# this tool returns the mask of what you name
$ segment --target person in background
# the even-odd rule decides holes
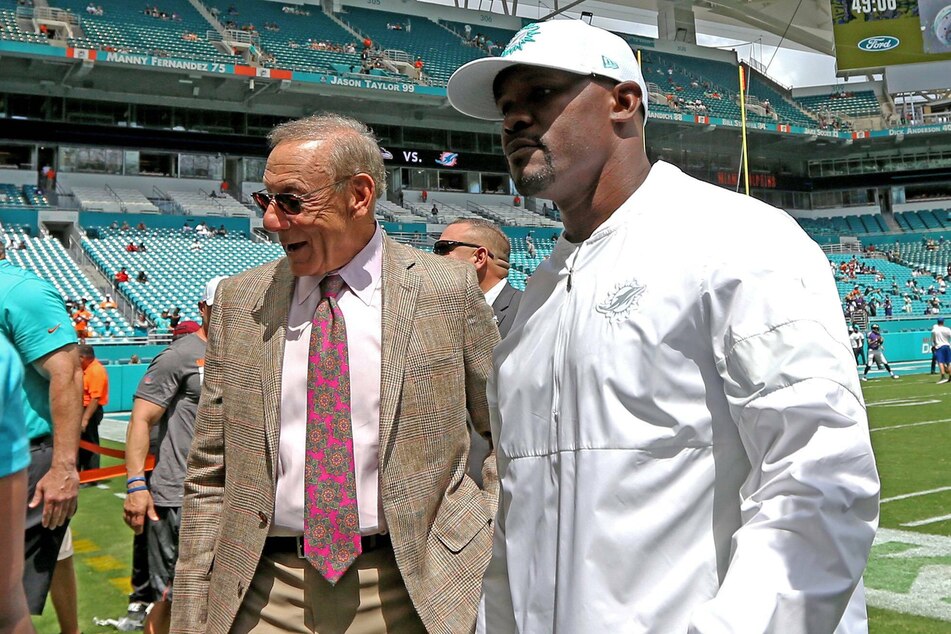
[[[12,634],[34,634],[23,586],[24,560],[24,509],[27,503],[28,469],[30,462],[30,446],[24,414],[22,395],[23,367],[17,352],[5,337],[0,336],[0,515],[3,519],[0,523],[0,598],[0,632]]]
[[[878,324],[874,324],[866,337],[868,350],[866,364],[863,375],[860,377],[863,381],[867,381],[867,376],[871,368],[871,364],[874,362],[879,371],[884,366],[885,369],[893,379],[899,378],[897,374],[892,371],[888,362],[884,355],[885,339]]]
[[[865,350],[864,352],[865,337],[858,324],[854,324],[850,336],[850,341],[855,358],[856,364],[865,363]]]
[[[951,382],[951,329],[944,325],[945,321],[943,317],[939,317],[932,329],[931,336],[931,346],[934,352],[934,356],[940,370],[941,376],[938,383],[947,383]]]
[[[0,333],[14,345],[24,369],[21,399],[29,438],[30,459],[24,544],[23,584],[30,613],[38,615],[43,611],[57,559],[69,520],[76,511],[79,480],[76,469],[82,412],[83,376],[75,336],[62,298],[53,285],[7,261],[4,250],[0,244]],[[0,575],[12,569],[1,565]]]
[[[486,220],[460,218],[448,225],[434,245],[434,254],[470,263],[475,267],[478,281],[487,303],[492,307],[500,335],[504,339],[515,319],[522,293],[509,284],[508,279],[510,252],[510,243],[508,238],[496,224]],[[474,429],[470,427],[470,447],[468,467],[469,476],[478,484],[482,485],[482,466],[491,449],[491,444]]]
[[[99,425],[103,417],[103,407],[108,404],[109,388],[108,375],[103,365],[97,360],[93,347],[88,345],[79,345],[79,352],[83,373],[83,390],[82,403],[84,408],[81,425],[81,439],[99,445]],[[80,449],[78,462],[80,471],[99,468],[100,464],[99,454],[84,449]]]
[[[185,467],[194,432],[194,423],[201,391],[207,335],[215,293],[218,285],[226,276],[212,278],[206,285],[204,295],[198,306],[202,319],[201,325],[191,321],[181,322],[172,344],[160,353],[152,362],[136,390],[126,439],[127,494],[124,505],[124,521],[138,535],[148,523],[148,553],[154,604],[146,620],[145,631],[156,634],[168,633],[175,567],[177,561],[182,499],[184,487]],[[149,449],[151,430],[158,428],[160,445],[155,466],[150,479],[146,479],[145,464]]]
[[[868,626],[861,580],[877,526],[879,485],[863,400],[846,331],[827,326],[841,320],[840,302],[823,253],[784,211],[691,177],[667,162],[650,163],[643,138],[649,107],[647,86],[630,45],[620,37],[579,20],[564,19],[525,25],[500,57],[479,58],[457,69],[447,84],[448,100],[462,114],[500,122],[501,143],[513,182],[522,195],[557,201],[565,228],[551,255],[529,279],[513,328],[496,349],[488,393],[502,492],[478,628],[491,634],[540,633],[860,632]],[[760,235],[783,235],[782,241],[750,240]],[[670,258],[670,236],[676,236],[678,257]]]

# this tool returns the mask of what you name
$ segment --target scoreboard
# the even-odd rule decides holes
[[[830,0],[838,72],[882,68],[887,66],[951,60],[951,0]]]

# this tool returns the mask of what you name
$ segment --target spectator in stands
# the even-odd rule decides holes
[[[129,281],[129,276],[127,272],[125,267],[122,267],[119,272],[115,273],[114,280],[116,284],[127,282]]]
[[[173,330],[178,326],[181,321],[180,308],[176,306],[177,307],[173,307],[171,314],[169,316],[169,328]]]
[[[140,357],[136,354],[134,353],[130,356],[129,363],[131,365],[136,365],[141,363]]]
[[[210,229],[205,222],[201,222],[196,228],[196,232],[199,237],[212,237],[214,234],[213,230]]]
[[[118,230],[119,229],[119,225],[117,221],[114,220],[110,225],[110,229],[114,230]]]
[[[133,324],[134,337],[145,337],[148,335],[149,323],[144,313],[139,311]]]
[[[913,306],[911,297],[907,294],[903,294],[903,312],[910,315],[913,311]]]
[[[221,224],[219,228],[215,231],[216,235],[221,236],[223,237],[228,235],[228,233],[226,228],[224,224]]]
[[[146,231],[147,228],[145,223],[143,222],[145,221],[141,221],[137,224],[136,229],[139,231]]]
[[[465,39],[468,41],[472,40],[471,39],[471,34],[472,28],[469,24],[465,24],[464,27]]]
[[[120,335],[121,331],[113,324],[110,319],[103,320],[103,325],[99,333],[98,333],[100,337],[105,338],[113,338]]]
[[[105,298],[100,304],[100,308],[105,310],[109,309],[113,309],[117,308],[117,304],[114,300],[110,294],[106,294]]]
[[[155,327],[157,331],[164,334],[171,330],[170,321],[170,313],[168,309],[165,309],[161,312],[160,317],[156,318],[155,323]]]
[[[137,246],[134,242],[130,242],[126,245],[125,249],[127,252],[132,253],[138,252],[138,250],[139,250]]]
[[[199,238],[197,236],[196,238],[192,244],[191,243],[190,250],[193,251],[200,251],[202,248],[202,244]]]
[[[147,247],[145,243],[144,242],[140,242],[137,246],[137,250],[140,252],[147,252]]]
[[[147,283],[148,281],[148,277],[145,271],[144,270],[140,270],[137,275],[135,280],[139,283]]]
[[[431,215],[432,215],[434,219],[438,217],[439,211],[437,205],[434,203],[431,210]]]
[[[181,229],[181,233],[186,233],[190,232],[194,230],[194,228],[191,224],[192,220],[190,218],[185,220]]]
[[[83,373],[83,412],[81,420],[81,439],[99,445],[99,425],[103,417],[103,407],[108,404],[109,389],[107,372],[102,364],[97,360],[93,347],[88,345],[80,345],[78,349]],[[99,454],[80,448],[77,465],[79,471],[94,469],[100,466]]]
[[[123,221],[120,230],[124,232],[130,230],[131,228],[127,221]]]
[[[893,316],[893,306],[892,302],[890,298],[886,298],[883,304],[884,314],[887,318]]]
[[[6,338],[0,336],[0,437],[5,441],[0,444],[0,516],[3,520],[0,524],[0,594],[0,630],[13,633],[34,633],[23,585],[24,561],[24,512],[28,499],[28,478],[30,462],[30,443],[27,432],[22,393],[23,365],[16,351]]]
[[[495,374],[487,389],[503,492],[497,517],[493,556],[483,581],[480,632],[601,632],[636,629],[660,632],[777,631],[792,628],[803,632],[863,629],[867,617],[860,582],[877,526],[879,486],[861,394],[851,363],[846,331],[831,332],[820,324],[837,322],[840,302],[829,284],[827,264],[805,232],[790,231],[785,212],[691,177],[666,162],[650,162],[643,142],[648,92],[632,48],[620,37],[577,20],[555,20],[525,26],[504,56],[477,59],[456,70],[446,86],[449,102],[466,115],[501,122],[501,139],[512,178],[521,194],[559,201],[565,229],[550,258],[531,278],[512,331],[495,352]],[[780,233],[782,242],[751,240],[746,236]],[[678,257],[671,257],[669,241],[676,234]],[[820,525],[822,538],[802,539]]]
[[[207,337],[215,291],[223,277],[215,277],[206,284],[204,295],[198,305],[202,320],[201,325],[191,321],[182,323],[182,333],[152,361],[135,394],[127,431],[126,460],[128,493],[124,505],[124,520],[134,532],[141,533],[147,523],[154,601],[145,630],[158,633],[169,631],[170,605],[173,600],[173,583],[178,555],[178,542],[184,489],[185,467],[192,442],[202,385]],[[150,431],[157,427],[162,440],[150,482],[146,482],[145,465],[149,450]]]
[[[80,343],[84,343],[88,335],[88,326],[89,322],[92,318],[92,314],[87,308],[85,300],[80,300],[77,310],[73,313],[72,317],[74,324],[76,335]]]

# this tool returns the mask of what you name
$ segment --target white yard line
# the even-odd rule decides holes
[[[949,515],[938,516],[921,520],[906,523],[902,523],[901,526],[906,527],[917,527],[940,522],[948,520],[951,520],[951,514],[947,514]]]
[[[928,425],[951,422],[951,418],[947,419],[943,419],[896,425],[875,428],[869,430],[873,432],[913,427]]]
[[[880,500],[880,504],[901,500],[947,491],[951,491],[951,486],[946,486],[933,489],[895,496],[883,499]]]

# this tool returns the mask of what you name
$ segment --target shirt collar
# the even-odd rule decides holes
[[[382,277],[383,243],[381,226],[377,223],[374,233],[367,245],[345,265],[336,271],[327,273],[340,275],[350,290],[365,304],[370,306],[374,292],[379,285]],[[302,276],[297,279],[297,298],[298,304],[303,304],[318,287],[325,276]]]
[[[492,288],[485,292],[485,298],[487,303],[491,306],[498,298],[504,288],[507,281],[506,279],[502,279],[495,284]]]

